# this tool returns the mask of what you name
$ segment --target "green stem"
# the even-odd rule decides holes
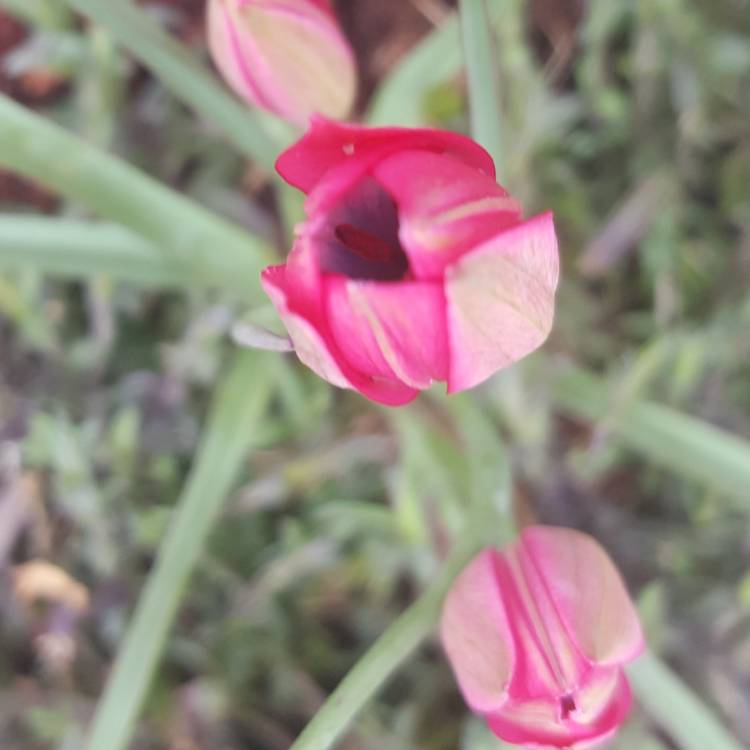
[[[646,653],[627,669],[631,683],[644,708],[677,742],[681,750],[742,750],[740,744],[724,729],[716,718],[688,686],[652,653]]]
[[[188,277],[238,291],[251,303],[264,299],[258,281],[260,272],[271,256],[269,248],[262,241],[161,184],[128,164],[93,147],[51,122],[25,109],[8,98],[0,95],[0,164],[52,187],[68,198],[79,201],[101,215],[121,223],[152,241],[159,250],[168,254],[170,261]]]
[[[270,393],[269,369],[260,353],[243,351],[236,354],[236,359],[218,392],[197,457],[177,506],[170,528],[161,545],[156,563],[138,603],[103,696],[97,709],[86,748],[90,750],[124,750],[129,744],[138,714],[143,704],[189,578],[203,550],[210,531],[226,497],[239,474],[259,421],[265,411]]]
[[[485,0],[460,0],[459,5],[462,36],[466,69],[468,81],[472,133],[474,138],[485,147],[494,159],[498,174],[502,174],[503,160],[503,146],[500,120],[501,110],[499,84],[493,46],[492,30]]]
[[[112,36],[158,77],[170,89],[197,112],[218,126],[244,154],[266,168],[272,171],[278,148],[262,128],[251,109],[238,100],[196,59],[189,49],[158,27],[144,11],[135,6],[130,0],[66,0],[69,5],[106,28]]]
[[[180,287],[195,281],[185,274],[183,269],[143,239],[118,225],[24,215],[0,216],[0,268],[18,270],[30,269],[67,278],[88,278],[106,274],[114,279],[147,286]]]
[[[455,577],[481,546],[477,534],[468,533],[461,544],[456,547],[440,573],[421,597],[397,618],[350,671],[329,697],[293,744],[289,750],[327,750],[342,736],[356,715],[432,631],[439,616],[443,599]]]

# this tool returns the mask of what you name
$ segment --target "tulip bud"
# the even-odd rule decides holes
[[[568,529],[538,526],[525,529],[517,543],[505,550],[489,549],[480,553],[455,582],[445,602],[441,626],[442,642],[468,707],[486,718],[490,729],[505,741],[527,746],[577,749],[592,746],[612,736],[628,714],[632,696],[621,665],[635,659],[645,647],[638,617],[616,567],[596,541],[584,534]]]
[[[240,97],[293,123],[304,125],[315,112],[335,118],[344,118],[351,109],[356,93],[356,69],[352,51],[339,27],[327,0],[208,0],[208,26],[209,46],[216,65],[227,82]]]

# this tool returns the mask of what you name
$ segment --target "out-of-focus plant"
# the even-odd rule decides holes
[[[209,45],[216,65],[233,90],[247,102],[268,110],[298,125],[305,125],[313,113],[341,119],[350,113],[357,89],[357,74],[353,52],[339,27],[328,0],[209,0],[207,4]]]

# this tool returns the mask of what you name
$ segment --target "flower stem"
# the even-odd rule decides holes
[[[400,615],[355,665],[329,697],[289,750],[325,750],[331,747],[343,734],[357,713],[382,686],[402,663],[412,654],[433,629],[440,612],[443,599],[454,578],[482,545],[482,533],[468,533],[452,553],[440,573],[419,599]]]

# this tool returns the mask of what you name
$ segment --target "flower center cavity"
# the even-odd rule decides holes
[[[577,710],[577,708],[574,696],[570,694],[566,694],[560,697],[559,702],[560,716],[563,721],[567,721],[570,717],[571,714]]]
[[[331,211],[313,238],[318,248],[322,271],[340,274],[353,278],[386,281],[402,280],[407,275],[409,268],[408,259],[400,244],[398,211],[393,199],[373,178],[366,177],[349,190]]]

